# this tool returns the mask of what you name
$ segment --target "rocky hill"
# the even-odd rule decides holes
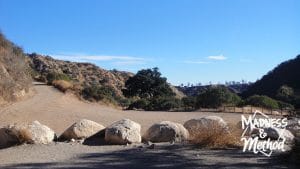
[[[0,33],[0,104],[2,103],[14,101],[20,98],[25,95],[29,88],[31,84],[31,79],[29,71],[30,70],[27,63],[26,64],[25,55],[22,49],[6,39],[4,35]]]
[[[54,59],[49,56],[44,56],[36,54],[30,54],[29,56],[30,60],[30,64],[33,69],[37,72],[35,78],[40,80],[45,81],[48,74],[55,72],[56,73],[64,74],[71,78],[74,84],[77,84],[81,86],[86,86],[97,85],[109,87],[114,90],[114,93],[119,96],[122,96],[122,92],[121,89],[124,88],[125,82],[130,76],[133,76],[133,73],[123,71],[111,70],[106,70],[99,67],[93,64],[89,63],[81,63],[66,61],[58,60]]]

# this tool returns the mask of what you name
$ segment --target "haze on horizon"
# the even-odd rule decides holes
[[[247,81],[255,81],[283,61],[293,58],[300,53],[299,47],[300,41],[300,2],[296,0],[253,0],[249,1],[239,0],[228,1],[224,0],[188,0],[184,1],[176,0],[167,0],[163,1],[157,0],[148,1],[128,0],[121,1],[97,0],[86,1],[82,0],[67,1],[55,0],[36,1],[32,0],[21,1],[15,0],[0,0],[0,29],[7,38],[21,46],[29,53],[35,52],[41,54],[50,55],[58,59],[94,63],[103,68],[123,70],[135,72],[143,68],[159,67],[163,75],[173,84],[177,85],[183,83],[205,83],[210,82],[215,83],[229,81],[239,81],[243,79]]]

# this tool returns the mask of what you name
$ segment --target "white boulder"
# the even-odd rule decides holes
[[[163,121],[163,122],[152,125],[146,132],[143,136],[143,139],[146,141],[157,142],[172,142],[170,141],[178,142],[182,142],[188,140],[189,134],[189,133],[181,124],[168,121]]]
[[[89,137],[106,128],[104,126],[93,121],[85,119],[81,119],[80,121],[76,122],[73,124],[67,129],[66,129],[60,137],[60,139],[64,140],[79,139],[84,139]]]
[[[204,133],[206,133],[212,131],[212,130],[220,132],[229,132],[228,128],[228,124],[220,117],[216,116],[208,116],[200,118],[188,120],[188,121],[184,123],[184,126],[188,131],[190,135],[190,139],[192,139],[195,137],[199,137],[199,134]]]
[[[105,131],[105,141],[111,144],[115,144],[140,143],[141,141],[141,133],[140,135],[141,129],[141,125],[135,122],[128,119],[123,119],[121,120],[116,122],[107,127]]]

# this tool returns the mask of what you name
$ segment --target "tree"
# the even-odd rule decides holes
[[[137,72],[137,74],[127,80],[125,84],[126,89],[123,90],[123,94],[127,97],[132,97],[137,96],[141,98],[149,99],[157,97],[170,97],[175,95],[167,82],[167,78],[161,77],[161,73],[159,71],[157,67],[154,68],[150,69],[143,69]]]
[[[236,105],[240,103],[241,102],[241,98],[234,93],[230,92],[227,88],[220,86],[212,86],[205,90],[200,93],[197,97],[196,105],[199,109],[200,107],[209,108],[217,108],[225,104]]]
[[[290,101],[294,96],[294,92],[293,88],[290,87],[286,85],[282,85],[277,91],[276,97],[281,100],[288,101]]]

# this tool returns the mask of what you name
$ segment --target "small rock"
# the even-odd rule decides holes
[[[146,144],[147,146],[148,144],[148,146],[152,144],[151,141],[147,141]]]

